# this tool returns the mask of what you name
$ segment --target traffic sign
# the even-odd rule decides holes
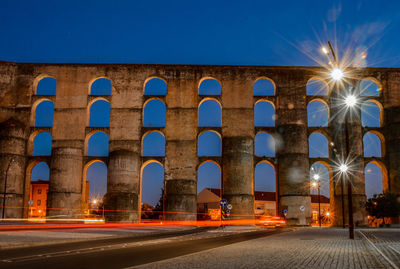
[[[304,212],[305,210],[305,206],[303,204],[301,207],[300,205],[300,210]]]
[[[284,209],[283,212],[285,216],[287,215],[288,211],[287,209]]]
[[[220,205],[223,206],[225,206],[227,204],[227,200],[225,199],[221,199],[220,201]]]
[[[227,210],[224,212],[228,215],[230,215],[231,212],[229,211],[231,210]]]
[[[28,203],[28,205],[32,206],[33,204],[33,200],[29,200]]]
[[[227,207],[230,211],[232,209],[232,205],[230,204],[228,204]]]

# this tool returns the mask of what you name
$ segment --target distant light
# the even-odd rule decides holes
[[[321,49],[322,53],[327,54],[329,53],[328,49],[326,47],[322,47]]]
[[[38,210],[38,213],[41,213],[41,210]]]
[[[312,187],[314,187],[314,188],[318,186],[317,182],[313,181],[315,182],[312,182]]]
[[[333,68],[330,74],[333,80],[338,81],[340,81],[343,77],[344,75],[342,70],[336,67],[334,68]]]
[[[333,146],[334,146],[334,142],[330,142],[330,145]]]
[[[319,174],[314,174],[313,177],[314,180],[319,180],[320,177]]]
[[[348,170],[348,166],[345,164],[341,164],[339,168],[339,169],[342,173],[346,173]]]
[[[330,212],[326,212],[326,216],[330,216]]]
[[[97,202],[97,200],[95,198],[92,202],[94,203],[92,204],[96,204]]]
[[[357,98],[353,95],[348,95],[345,99],[345,104],[349,107],[353,107],[357,102]]]

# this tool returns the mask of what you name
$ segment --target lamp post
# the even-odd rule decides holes
[[[352,192],[351,181],[349,178],[347,183],[348,201],[348,216],[349,238],[354,240],[354,228],[353,213],[352,196]],[[345,75],[343,71],[339,68],[337,59],[332,46],[328,40],[328,44],[333,57],[334,63],[333,67],[330,73],[331,78],[335,81],[339,82],[343,79],[344,75]],[[345,132],[346,156],[348,160],[350,154],[349,143],[348,111],[346,111],[345,118]],[[351,109],[357,102],[357,98],[353,95],[349,94],[345,99],[344,102],[348,109]],[[348,171],[348,166],[345,164],[341,164],[339,168],[342,173],[344,179]],[[326,54],[330,52],[326,49],[322,51]],[[342,188],[342,196],[343,194],[343,186]],[[343,205],[343,199],[342,202]]]
[[[312,186],[315,188],[317,188],[318,194],[318,219],[319,227],[321,227],[321,210],[320,205],[321,207],[320,192],[320,185],[318,179],[319,181],[319,176],[318,174],[314,174],[313,179],[315,180],[312,182]]]
[[[2,214],[2,218],[4,221],[5,217],[5,212],[6,200],[7,184],[7,178],[8,172],[11,166],[11,165],[14,161],[14,159],[11,159],[8,164],[7,168],[4,174],[4,182],[3,197]]]

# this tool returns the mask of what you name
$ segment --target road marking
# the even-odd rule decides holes
[[[396,269],[400,269],[397,265],[393,262],[383,253],[378,249],[375,245],[363,232],[359,231],[358,232],[362,234],[365,239],[374,247],[377,252],[381,254],[381,255],[392,267]]]

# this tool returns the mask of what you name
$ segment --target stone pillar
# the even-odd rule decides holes
[[[83,161],[82,156],[82,148],[64,147],[57,147],[52,149],[52,154],[50,172],[50,180],[48,198],[48,207],[47,214],[48,218],[77,218],[81,219],[84,213],[82,210],[82,165]]]
[[[27,137],[27,133],[24,125],[20,122],[12,118],[0,124],[0,209],[0,219],[3,215],[3,210],[4,210],[4,218],[23,218],[24,195],[25,175],[26,158],[25,152]],[[6,207],[3,209],[3,203]]]
[[[389,191],[394,193],[400,195],[400,72],[390,72],[388,79],[388,83],[387,88],[383,87],[384,105],[384,120],[386,151],[385,149],[386,154],[385,159],[386,161],[389,179]]]
[[[222,186],[223,190],[222,195],[232,206],[230,219],[251,219],[254,215],[254,139],[254,115],[253,92],[253,83],[255,79],[250,78],[245,74],[239,74],[227,72],[222,80],[222,178],[223,182]]]
[[[107,193],[104,200],[106,212],[106,217],[108,221],[135,221],[139,220],[140,202],[140,155],[136,152],[125,150],[117,150],[110,153],[108,168]]]
[[[231,211],[232,217],[233,219],[244,218],[246,219],[253,218],[254,212],[254,203],[253,184],[254,178],[253,151],[254,147],[253,138],[250,136],[240,136],[224,137],[223,140],[223,187],[223,196],[233,207]]]
[[[197,170],[197,136],[197,81],[192,74],[182,72],[173,79],[168,81],[168,93],[166,97],[166,105],[167,105],[165,134],[166,138],[165,175],[165,191],[166,195],[164,208],[166,220],[196,220],[197,204]]]
[[[287,210],[286,218],[288,225],[310,225],[311,221],[311,207],[308,150],[306,88],[305,75],[301,72],[286,75],[284,80],[277,81],[277,119],[276,124],[277,132],[278,145],[278,154],[277,152],[278,163],[279,214],[283,217],[283,210]]]

